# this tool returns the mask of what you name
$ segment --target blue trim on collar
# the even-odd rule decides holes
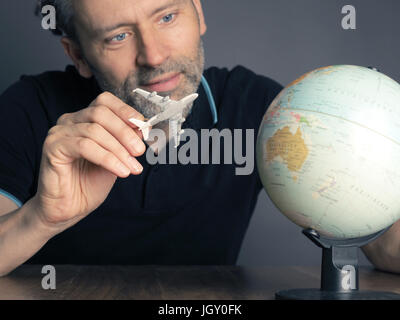
[[[10,193],[2,189],[0,189],[0,194],[8,198],[14,202],[19,208],[22,207],[22,202],[17,198]]]
[[[213,118],[213,124],[215,125],[218,121],[218,119],[216,107],[214,99],[212,95],[212,93],[208,83],[204,76],[202,74],[201,82],[203,86],[206,93],[207,97],[210,107]]]

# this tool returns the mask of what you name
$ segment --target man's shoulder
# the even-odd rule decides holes
[[[282,89],[282,85],[278,82],[270,77],[258,74],[247,68],[243,66],[239,65],[231,69],[225,68],[221,68],[213,66],[205,70],[205,74],[206,78],[213,82],[220,82],[227,83],[228,81],[231,86],[249,87],[247,86],[251,85],[258,84],[269,87],[273,89],[277,88],[280,90]]]
[[[73,87],[83,80],[79,75],[76,70],[73,66],[69,65],[65,69],[64,71],[47,71],[39,74],[31,75],[22,75],[19,80],[10,86],[5,92],[5,93],[9,91],[13,92],[17,90],[29,90],[29,88],[40,89],[45,91],[49,91],[55,87]]]
[[[84,93],[88,93],[96,89],[95,85],[96,83],[92,78],[88,79],[82,77],[78,72],[74,66],[68,65],[64,71],[48,71],[37,75],[31,76],[22,76],[20,81],[28,81],[36,85],[41,90],[48,94],[62,95],[63,94],[68,95],[72,94],[77,95],[81,95]]]
[[[270,77],[258,74],[242,66],[237,66],[232,69],[212,67],[205,70],[205,76],[210,83],[210,86],[217,99],[217,104],[221,110],[221,112],[226,117],[230,114],[240,120],[245,122],[252,121],[258,124],[259,120],[265,112],[267,108],[283,88],[281,84]],[[245,117],[241,116],[245,113]]]
[[[242,97],[248,95],[252,95],[252,97],[265,97],[270,100],[278,94],[284,87],[277,81],[267,76],[258,74],[243,66],[239,65],[231,69],[225,68],[211,67],[205,70],[205,76],[210,83],[210,86],[217,95],[218,96],[225,94],[230,94],[234,96],[240,95]]]
[[[18,106],[21,108],[29,108],[30,110],[39,108],[49,110],[50,114],[56,116],[61,112],[71,112],[76,110],[70,110],[67,108],[81,108],[85,104],[91,101],[92,95],[95,89],[93,80],[81,77],[74,67],[70,65],[63,71],[48,71],[34,75],[22,75],[19,80],[6,89],[0,96],[0,105],[7,108],[10,106]]]

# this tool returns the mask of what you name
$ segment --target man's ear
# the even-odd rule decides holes
[[[202,7],[200,0],[192,0],[196,10],[198,14],[200,26],[200,33],[202,37],[205,33],[207,29],[207,27],[205,21],[203,12]]]
[[[76,43],[76,42],[67,37],[62,37],[61,42],[63,46],[65,53],[70,57],[74,64],[80,75],[85,78],[89,78],[93,75],[89,67],[82,54],[81,50],[77,44]]]

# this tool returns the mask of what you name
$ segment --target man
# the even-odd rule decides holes
[[[3,194],[0,199],[0,274],[5,275],[22,263],[59,264],[235,264],[258,194],[262,187],[256,169],[250,175],[236,176],[233,165],[150,165],[145,158],[146,146],[139,131],[128,119],[133,117],[142,120],[161,111],[130,93],[137,87],[169,96],[175,100],[197,91],[200,97],[184,112],[187,119],[183,126],[198,131],[202,129],[252,129],[257,130],[267,107],[282,88],[277,82],[239,67],[231,70],[211,68],[203,72],[217,107],[217,122],[210,110],[206,84],[200,84],[204,63],[201,36],[207,31],[200,0],[54,0],[45,2],[56,5],[59,29],[64,33],[61,42],[74,65],[63,72],[49,72],[38,76],[24,77],[0,97],[1,126],[0,140],[2,151],[0,185]],[[369,250],[370,257],[379,257],[375,264],[383,268],[400,270],[398,260],[388,243],[399,243],[396,228],[386,234],[387,239]]]

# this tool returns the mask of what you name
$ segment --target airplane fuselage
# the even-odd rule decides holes
[[[193,94],[186,97],[179,101],[175,101],[171,100],[165,105],[166,110],[157,115],[150,119],[148,123],[152,126],[153,126],[162,121],[164,121],[168,119],[174,120],[178,120],[182,117],[182,113],[186,106],[191,103],[197,98],[197,94]]]
[[[165,97],[160,96],[155,92],[150,93],[142,89],[138,88],[132,91],[138,94],[150,101],[159,106],[164,110],[147,121],[142,121],[134,118],[128,119],[133,123],[142,131],[144,140],[148,140],[150,127],[155,125],[162,121],[169,120],[170,130],[170,134],[173,136],[175,144],[175,148],[178,147],[180,140],[180,136],[184,130],[181,130],[182,124],[185,120],[183,116],[183,112],[186,107],[191,104],[197,99],[198,95],[197,93],[192,94],[185,97],[178,101],[172,100],[167,96]]]

